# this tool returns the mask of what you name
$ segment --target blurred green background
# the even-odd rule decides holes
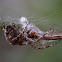
[[[53,24],[55,24],[57,25],[53,28],[62,30],[62,0],[0,0],[0,18],[11,16],[13,16],[17,18],[19,18],[23,16],[28,18],[29,22],[34,24],[38,27],[43,31],[47,31]],[[5,38],[2,30],[0,30],[0,62],[62,62],[62,41],[56,45],[52,47],[41,50],[35,50],[33,49],[29,46],[20,46],[16,45],[18,46],[9,45]],[[32,18],[29,18],[30,17]]]

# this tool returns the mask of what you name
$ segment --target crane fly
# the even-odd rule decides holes
[[[21,17],[20,21],[19,19],[21,26],[22,24],[22,32],[19,28],[19,26],[17,29],[14,23],[11,23],[6,26],[5,25],[4,21],[2,25],[4,26],[2,27],[1,25],[0,27],[4,32],[5,37],[8,42],[13,45],[29,45],[35,49],[42,49],[50,47],[56,45],[60,40],[61,38],[62,40],[62,30],[51,30],[53,29],[46,31],[48,32],[44,32],[42,31],[37,27],[33,24],[31,22],[31,25],[25,17]],[[59,41],[50,45],[48,45],[48,43],[53,41],[54,40],[59,40]],[[34,43],[39,43],[40,47],[36,48],[33,44],[33,43],[36,44]]]

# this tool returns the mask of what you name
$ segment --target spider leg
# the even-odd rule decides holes
[[[24,34],[25,30],[26,32],[27,26],[22,30],[22,34]]]
[[[0,26],[1,29],[4,29],[2,28],[4,27]]]
[[[30,44],[35,43],[37,42],[33,40],[32,39],[27,37],[28,36],[25,36],[27,41],[29,41]],[[39,40],[38,42],[41,48],[42,44]],[[34,48],[36,47],[32,45],[33,49]]]
[[[43,37],[47,34],[49,33],[46,33],[42,35],[38,37],[39,38],[35,41],[37,42],[41,40],[42,38]]]
[[[42,44],[40,40],[42,38],[38,37],[40,38],[36,39],[36,42],[38,42],[41,48]]]
[[[52,30],[54,25],[57,25],[55,24],[54,23],[48,31],[51,31]]]
[[[22,36],[22,34],[25,38],[24,33],[27,27],[28,26],[26,26],[18,36],[12,39],[13,40],[11,41],[16,40]],[[18,26],[18,28],[19,28],[19,27]]]
[[[41,37],[44,37],[47,33],[44,34],[38,37],[39,38],[35,41],[37,42],[43,38]]]
[[[35,49],[37,49],[32,43],[30,46]]]
[[[40,37],[35,41],[37,42],[41,45],[39,46],[42,46],[42,44],[40,40],[41,40],[41,37]],[[47,42],[46,40],[44,45],[46,46],[48,42],[47,43],[48,39]]]
[[[46,46],[48,42],[48,40],[43,40],[45,41],[44,46]]]
[[[17,29],[20,30],[20,25],[18,25]]]
[[[26,37],[28,36],[23,36],[25,37],[27,41],[35,43],[37,41],[31,40],[33,39]]]
[[[41,48],[42,46],[42,45],[41,41],[38,41],[38,42],[40,46]]]
[[[46,32],[47,35],[49,31],[53,30],[52,33],[54,32],[53,26],[57,24],[53,24],[50,29]]]
[[[51,45],[39,47],[37,48],[33,45],[32,44],[31,42],[31,47],[37,50],[39,49],[43,49],[46,48],[51,47],[57,44],[60,40],[59,41]]]
[[[3,28],[1,25],[0,28],[3,30],[5,30],[5,24],[6,23],[2,22]]]
[[[32,42],[35,43],[37,41],[32,40],[32,39],[27,37],[27,36],[24,35],[23,37],[22,34],[19,34],[19,35],[11,40],[12,41],[17,40],[19,37],[20,39],[25,38],[22,40],[26,41],[27,39],[28,42]]]
[[[5,23],[3,21],[3,27],[5,30]]]
[[[40,37],[36,40],[37,43],[40,39],[41,41],[41,37]]]

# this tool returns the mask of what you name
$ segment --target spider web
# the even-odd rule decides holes
[[[7,17],[0,18],[0,23],[3,22],[7,23],[11,23],[20,24],[19,19],[21,18],[18,18],[9,16]]]

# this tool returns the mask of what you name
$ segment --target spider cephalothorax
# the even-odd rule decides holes
[[[13,23],[8,24],[5,28],[5,24],[3,22],[3,27],[0,26],[1,29],[4,30],[4,34],[6,39],[10,44],[15,45],[23,45],[30,44],[30,41],[33,42],[35,41],[27,37],[27,34],[24,34],[25,30],[24,28],[22,31],[19,31],[19,28],[16,28],[15,24]],[[26,44],[25,42],[26,40]]]

